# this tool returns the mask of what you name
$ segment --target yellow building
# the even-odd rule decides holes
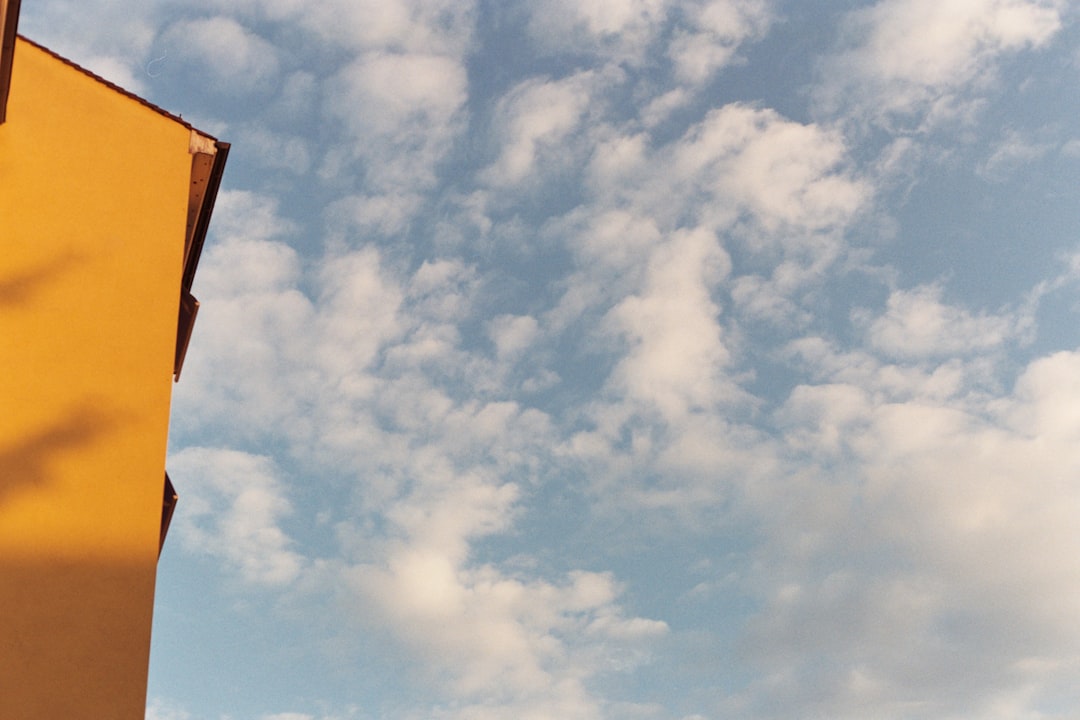
[[[0,357],[0,719],[136,719],[144,716],[156,564],[175,496],[164,470],[172,382],[179,376],[197,304],[189,292],[229,146],[16,34],[18,0],[0,0]]]

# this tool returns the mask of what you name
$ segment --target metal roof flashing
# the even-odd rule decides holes
[[[20,0],[0,0],[0,124],[6,121],[6,110],[9,93],[20,5]]]
[[[174,360],[174,381],[179,381],[180,375],[199,306],[197,299],[190,293],[208,229],[230,147],[228,143],[218,141],[193,129],[190,136],[189,151],[192,158],[184,252],[184,260],[177,330],[176,352]]]

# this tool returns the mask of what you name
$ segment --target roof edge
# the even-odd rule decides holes
[[[155,112],[175,122],[189,130],[193,130],[216,141],[216,138],[203,131],[196,128],[180,116],[172,113],[128,90],[83,67],[71,60],[60,55],[54,51],[20,34],[18,38],[29,45],[111,89]],[[20,0],[15,0],[16,4]]]
[[[21,0],[0,0],[0,124],[6,121],[6,110],[10,87]]]
[[[207,183],[207,187],[192,238],[192,244],[184,270],[182,282],[182,288],[187,291],[191,290],[195,274],[209,227],[210,221],[217,197],[231,145],[228,143],[214,140],[214,145],[217,151],[214,156],[213,163]]]

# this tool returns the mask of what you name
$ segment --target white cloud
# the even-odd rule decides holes
[[[423,198],[420,194],[399,191],[371,195],[361,194],[348,196],[332,203],[327,210],[332,222],[347,232],[363,236],[367,236],[374,233],[389,236],[399,235],[408,229],[413,218],[422,206]]]
[[[580,3],[567,0],[543,0],[530,5],[529,31],[533,39],[542,50],[549,53],[555,53],[572,48],[578,52],[585,50],[614,60],[638,64],[644,60],[645,54],[667,16],[669,2],[665,0],[586,0]]]
[[[990,2],[963,0],[930,3],[925,0],[904,0],[880,3],[867,13],[867,20],[871,23],[865,58],[872,60],[871,71],[887,79],[894,79],[930,86],[939,86],[970,80],[977,72],[984,55],[1040,44],[1048,39],[1060,26],[1056,3],[1025,0],[998,0]]]
[[[800,385],[792,390],[781,412],[782,418],[791,428],[785,437],[788,442],[800,447],[833,456],[846,449],[852,429],[865,422],[873,402],[873,397],[867,390],[855,385],[838,383],[823,385]]]
[[[942,287],[935,285],[918,287],[908,291],[896,290],[888,297],[886,313],[870,322],[867,333],[871,346],[894,358],[913,358],[961,356],[988,351],[998,347],[1017,336],[1020,319],[1006,315],[973,315],[965,309],[945,304],[941,301]]]
[[[1059,352],[1032,362],[1017,381],[1015,393],[1019,401],[1009,408],[1007,416],[1013,429],[1040,437],[1053,437],[1067,442],[1080,432],[1080,409],[1073,403],[1073,399],[1080,391],[1076,374],[1078,355],[1072,352]]]
[[[1080,430],[1076,353],[1064,352],[1031,363],[1004,399],[971,389],[969,374],[982,372],[950,361],[938,368],[953,376],[942,393],[940,380],[906,384],[905,397],[898,397],[896,379],[907,371],[848,355],[830,369],[848,379],[843,383],[798,386],[780,414],[790,452],[785,472],[756,478],[747,495],[769,525],[767,545],[754,554],[765,603],[746,636],[742,651],[762,675],[755,691],[758,715],[781,716],[791,707],[833,717],[862,717],[870,706],[878,718],[937,717],[976,712],[991,716],[1065,689],[1061,673],[1035,669],[1072,666],[1077,635],[1066,627],[1077,606],[1069,589],[1080,581],[1080,537],[1069,518],[1080,506],[1080,494],[1069,480],[1080,458],[1073,447]]]
[[[551,226],[552,232],[564,234],[580,265],[580,274],[570,279],[560,307],[552,314],[552,325],[559,327],[595,306],[618,302],[620,296],[638,291],[644,269],[659,239],[681,227],[694,226],[722,234],[728,244],[753,257],[752,266],[771,268],[767,277],[753,272],[733,276],[730,288],[740,314],[786,326],[806,321],[807,313],[799,308],[801,294],[823,282],[829,270],[846,252],[841,234],[872,199],[872,184],[852,173],[846,147],[840,134],[822,126],[792,122],[773,111],[735,103],[713,110],[673,142],[652,148],[645,134],[600,133],[587,170],[591,202]]]
[[[583,73],[558,81],[542,80],[529,80],[511,90],[500,102],[496,112],[496,127],[503,144],[498,159],[483,175],[490,185],[498,187],[519,182],[537,171],[537,163],[543,158],[545,168],[554,162],[557,166],[560,152],[565,152],[565,139],[577,128],[588,105],[593,73]]]
[[[361,176],[369,190],[404,194],[429,187],[435,182],[435,167],[462,128],[460,112],[466,98],[467,78],[464,67],[455,59],[441,55],[373,51],[360,56],[336,74],[326,89],[326,112],[342,124],[350,140],[349,144],[332,149],[341,156],[329,156],[326,173],[340,172],[339,163],[352,159],[360,163]]]
[[[681,137],[674,125],[695,109],[700,89],[767,28],[771,12],[764,2],[553,2],[530,5],[532,38],[554,53],[573,44],[599,68],[549,79],[511,77],[509,92],[489,104],[495,141],[482,174],[454,178],[464,189],[439,187],[443,165],[469,126],[468,77],[474,4],[270,0],[236,5],[234,16],[199,20],[206,56],[236,60],[217,80],[225,87],[236,67],[281,88],[272,125],[235,126],[269,166],[321,169],[316,196],[331,191],[326,248],[318,257],[296,251],[320,231],[292,226],[265,195],[224,191],[194,290],[204,303],[176,403],[172,472],[182,496],[174,531],[183,549],[215,558],[250,587],[314,589],[342,601],[332,620],[343,644],[381,636],[429,691],[413,703],[416,716],[471,719],[655,717],[700,709],[610,701],[607,676],[647,664],[669,628],[644,614],[614,575],[573,557],[542,571],[529,555],[508,559],[499,550],[537,540],[518,536],[535,496],[574,477],[596,517],[616,506],[633,539],[716,538],[735,522],[749,525],[747,560],[725,588],[761,603],[736,659],[760,680],[727,704],[758,716],[905,717],[1007,716],[1033,707],[1073,670],[1077,538],[1070,519],[1075,514],[1080,363],[1071,351],[1032,362],[1008,394],[994,362],[1032,320],[1022,312],[983,313],[945,302],[936,284],[891,293],[886,306],[858,316],[854,349],[811,335],[764,359],[786,364],[775,402],[748,393],[758,355],[748,352],[747,335],[822,329],[813,296],[852,250],[848,231],[878,190],[853,166],[846,137],[831,125],[795,122],[768,108],[736,103],[705,110]],[[835,62],[852,74],[832,98],[841,104],[884,98],[885,114],[959,108],[1004,53],[1047,43],[1061,6],[1017,0],[898,2],[877,2],[848,26],[854,49]],[[528,251],[564,251],[573,271],[528,279],[562,297],[502,305],[493,271],[506,238]],[[285,530],[292,511],[282,469],[295,463],[326,494],[319,520],[338,534],[331,557],[305,557]],[[585,170],[575,209],[536,231],[515,214],[530,182],[566,169]],[[284,72],[285,56],[268,57],[250,22],[257,18],[315,33],[331,69]],[[1045,150],[1029,137],[1007,135],[982,169],[990,178]],[[535,409],[517,391],[565,381],[586,385]],[[878,166],[888,179],[910,171],[911,143],[899,140]],[[429,232],[425,211],[439,213],[435,253],[399,241]],[[322,111],[319,143],[270,129],[304,124]],[[586,348],[595,367],[563,367],[551,349]],[[610,103],[623,92],[651,105],[637,116]],[[634,77],[671,70],[677,83],[647,88]],[[157,702],[149,718],[183,720],[189,714]],[[313,715],[287,711],[264,720],[313,720]]]
[[[145,720],[191,720],[191,715],[180,707],[158,698],[153,698],[148,704],[146,709]]]
[[[301,136],[274,132],[259,124],[253,124],[236,129],[229,129],[230,142],[244,149],[245,154],[258,164],[267,168],[284,170],[296,175],[305,175],[311,168],[313,161],[313,150],[309,141]]]
[[[913,398],[933,399],[937,403],[961,397],[963,393],[998,389],[999,385],[993,360],[976,356],[965,358],[925,358],[922,363],[907,362],[903,364],[894,364],[862,349],[840,351],[822,338],[808,337],[790,343],[786,351],[791,362],[817,383],[836,384],[862,388],[871,394],[874,402],[891,401],[907,401]]]
[[[584,2],[569,2],[565,0],[546,0],[530,5],[529,32],[543,52],[551,53],[587,51],[607,60],[636,66],[648,64],[650,53],[663,52],[673,61],[677,81],[695,85],[702,83],[718,70],[731,62],[741,43],[762,36],[772,18],[767,3],[763,0],[691,0],[685,3],[666,0],[588,0]],[[673,26],[671,38],[664,49],[665,30]]]
[[[643,125],[649,129],[663,122],[675,111],[683,107],[693,99],[692,94],[685,88],[680,87],[667,91],[648,102],[642,109],[640,115]]]
[[[1040,159],[1052,151],[1054,146],[1047,142],[1039,142],[1016,131],[1008,131],[993,152],[977,169],[978,174],[988,180],[998,182],[1005,180],[1010,174],[1022,166],[1030,164]]]
[[[386,50],[410,53],[428,53],[457,57],[464,55],[471,41],[476,3],[466,0],[325,0],[315,4],[300,2],[279,2],[278,17],[292,19],[314,30],[323,39],[354,51]]]
[[[739,46],[748,40],[763,37],[771,19],[768,4],[763,0],[699,0],[680,7],[686,28],[677,30],[667,52],[675,66],[676,77],[683,82],[694,85],[705,82],[718,70],[732,61]]]
[[[759,251],[788,251],[796,258],[803,254],[820,255],[820,240],[849,224],[870,198],[872,188],[851,171],[846,145],[839,132],[814,124],[803,124],[786,119],[774,111],[735,103],[712,110],[672,143],[651,148],[645,135],[602,135],[589,162],[589,188],[601,206],[627,206],[665,230],[686,222],[688,214],[700,224],[721,231],[751,219],[754,227],[741,235]]]
[[[373,52],[362,56],[343,71],[340,77],[342,96],[331,101],[333,111],[360,137],[392,135],[403,122],[414,122],[419,127],[430,121],[444,122],[454,114],[463,101],[466,87],[463,69],[453,60],[438,55]]]
[[[303,566],[303,558],[291,549],[293,543],[280,526],[281,520],[292,512],[271,459],[233,450],[210,448],[187,447],[171,456],[169,465],[182,499],[175,515],[176,528],[183,545],[190,551],[217,557],[236,570],[244,581],[260,585],[278,586],[290,583],[298,576]]]
[[[514,358],[518,356],[528,348],[536,338],[538,333],[538,324],[535,318],[527,316],[500,315],[493,319],[489,326],[489,334],[496,347],[497,355],[501,358]]]
[[[612,311],[611,322],[630,338],[630,350],[614,371],[613,379],[625,397],[645,401],[657,407],[667,420],[677,420],[692,408],[708,407],[719,399],[720,377],[729,357],[717,319],[719,308],[711,301],[710,290],[730,271],[730,260],[709,231],[697,230],[678,233],[654,253],[649,265],[643,293],[625,298]]]
[[[700,124],[691,130],[674,151],[674,169],[680,177],[699,181],[720,200],[750,210],[768,231],[786,223],[804,231],[822,230],[847,222],[866,199],[868,189],[844,172],[846,146],[839,134],[815,125],[805,125],[787,120],[772,111],[735,104],[710,112]]]
[[[447,709],[434,711],[438,717],[514,718],[561,711],[567,717],[597,717],[599,704],[584,683],[590,676],[619,669],[594,659],[618,647],[635,647],[664,632],[664,624],[625,616],[617,601],[619,588],[607,574],[575,572],[556,582],[534,578],[525,570],[509,570],[473,560],[474,542],[509,530],[520,510],[523,487],[500,479],[506,475],[528,479],[538,450],[551,443],[547,417],[509,402],[469,403],[459,406],[445,398],[414,424],[399,419],[396,425],[409,433],[410,447],[404,454],[391,446],[389,435],[352,461],[362,467],[357,493],[363,511],[338,524],[346,556],[362,559],[349,565],[336,562],[322,582],[344,587],[356,608],[350,622],[385,633],[447,700]],[[430,399],[436,390],[422,381],[416,385],[396,385],[393,408]],[[453,268],[430,270],[418,285],[433,283]],[[378,516],[385,529],[374,534],[366,521],[368,512]]]
[[[291,231],[290,224],[278,215],[274,203],[251,193],[225,192],[219,198],[215,218],[218,235],[201,260],[194,291],[203,303],[176,398],[178,427],[198,435],[266,436],[279,427],[289,443],[305,446],[329,442],[337,435],[319,427],[325,422],[346,422],[338,413],[372,395],[374,381],[369,372],[387,343],[399,338],[406,331],[397,313],[405,295],[397,280],[383,268],[380,254],[371,247],[329,253],[312,268],[305,267],[295,250],[279,239]],[[299,290],[302,284],[313,288],[314,299]]]
[[[1045,44],[1060,28],[1062,3],[1053,0],[883,0],[872,7],[851,12],[846,34],[853,47],[825,65],[827,78],[819,96],[830,110],[847,110],[881,119],[918,113],[954,118],[970,101],[963,98],[964,88],[986,79],[1001,55]]]
[[[624,617],[616,603],[618,591],[610,576],[576,571],[558,584],[506,575],[489,566],[464,570],[433,549],[424,554],[406,550],[392,555],[386,570],[359,567],[349,572],[349,583],[378,609],[379,619],[397,628],[402,640],[421,656],[438,679],[449,686],[461,709],[451,715],[462,718],[485,717],[491,718],[546,717],[557,711],[559,717],[598,718],[600,703],[586,690],[585,681],[607,669],[594,655],[608,645],[633,647],[667,632],[663,622]]]
[[[233,94],[267,91],[277,79],[280,71],[277,48],[229,16],[220,15],[208,18],[178,21],[162,34],[161,41],[166,49],[165,62],[169,55],[195,64],[210,81],[210,86],[220,92]]]
[[[749,374],[741,365],[741,323],[768,319],[787,329],[813,317],[802,305],[805,294],[821,286],[846,250],[841,233],[869,201],[872,187],[852,172],[842,136],[826,127],[789,121],[773,111],[735,103],[711,111],[676,140],[653,147],[647,135],[599,131],[588,169],[589,201],[545,230],[563,239],[577,261],[576,272],[566,279],[559,303],[542,324],[551,333],[581,322],[595,328],[589,344],[612,363],[601,394],[582,409],[591,426],[571,434],[560,451],[586,465],[598,502],[618,506],[621,511],[671,513],[681,521],[697,523],[745,480],[776,471],[775,452],[766,435],[734,419],[754,412],[757,401],[741,387]],[[767,276],[747,272],[747,266],[769,268]],[[729,295],[736,311],[722,306]],[[742,267],[730,258],[738,252]]]
[[[295,126],[300,124],[303,120],[312,116],[318,105],[317,100],[319,89],[319,82],[313,73],[302,70],[296,70],[284,76],[280,91],[269,108],[270,116],[275,119],[279,118]]]
[[[272,204],[253,194],[225,193],[221,199],[221,238],[207,250],[200,272],[201,294],[210,312],[200,340],[203,356],[184,375],[198,378],[202,397],[178,414],[195,416],[225,442],[253,431],[286,446],[310,468],[321,468],[355,486],[349,504],[330,514],[342,543],[340,559],[314,560],[297,555],[281,526],[290,511],[275,467],[265,458],[233,450],[186,446],[170,457],[170,467],[184,494],[188,516],[176,520],[185,549],[213,554],[252,583],[284,583],[295,579],[353,599],[345,613],[346,625],[373,623],[400,646],[423,676],[436,680],[449,717],[517,718],[552,711],[563,717],[597,718],[601,705],[587,685],[588,679],[645,661],[644,647],[666,631],[665,623],[628,615],[619,604],[620,587],[609,574],[572,571],[553,581],[473,559],[475,542],[511,530],[525,493],[555,441],[549,417],[512,401],[482,398],[493,377],[485,349],[467,353],[461,346],[458,326],[473,313],[474,269],[459,260],[429,260],[405,277],[394,277],[372,247],[328,253],[311,269],[275,239],[284,228]],[[489,325],[504,360],[525,350],[540,330],[533,317],[506,315]],[[701,237],[699,257],[715,253],[715,239]],[[262,308],[276,308],[275,323],[263,322]],[[301,284],[313,287],[314,301],[297,290]],[[303,312],[282,312],[295,301]]]
[[[216,242],[210,242],[201,259],[193,290],[202,303],[184,368],[183,381],[175,397],[177,427],[228,427],[253,431],[265,422],[284,423],[286,418],[297,412],[294,367],[308,350],[305,346],[316,311],[310,299],[298,290],[303,265],[296,251],[280,239],[291,231],[289,224],[277,215],[275,204],[263,196],[237,191],[220,193],[215,212]]]
[[[369,246],[360,250],[325,258],[320,271],[319,315],[314,327],[316,334],[308,350],[312,351],[327,379],[349,378],[371,366],[386,342],[399,336],[402,330],[398,316],[398,308],[402,300],[401,291],[393,280],[385,277],[378,252]]]
[[[610,209],[601,204],[579,208],[549,226],[548,231],[552,236],[568,238],[567,242],[585,272],[593,278],[602,279],[603,290],[613,297],[636,290],[644,277],[646,266],[654,250],[664,242],[664,235],[655,218],[639,209],[622,207]],[[573,289],[584,290],[579,286]]]
[[[790,296],[793,287],[791,282],[783,283],[756,275],[743,275],[733,280],[731,291],[732,300],[740,312],[751,320],[770,324],[783,328],[797,327],[805,324],[809,318],[809,314],[798,306]],[[787,279],[803,279],[808,273],[790,273]],[[821,259],[830,262],[835,258],[823,253]],[[818,275],[817,271],[808,274]],[[825,269],[820,267],[813,270]]]
[[[131,59],[106,55],[87,55],[80,58],[80,64],[95,74],[130,92],[138,93],[143,92],[146,79],[138,66],[133,63]]]

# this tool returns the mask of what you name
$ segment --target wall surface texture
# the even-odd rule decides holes
[[[16,47],[6,122],[0,126],[0,581],[0,718],[143,718],[173,364],[191,165],[189,128],[21,39]]]

